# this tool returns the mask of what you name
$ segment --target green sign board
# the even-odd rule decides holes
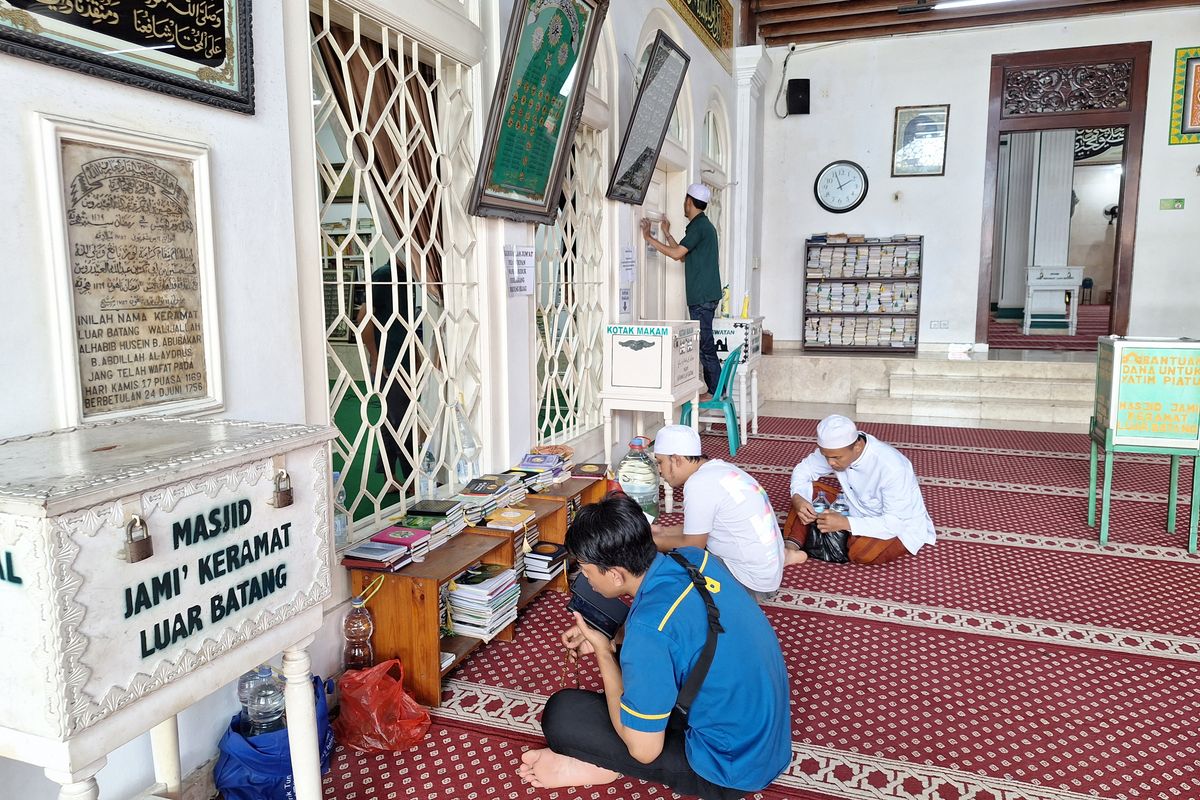
[[[1101,340],[1098,350],[1095,414],[1097,428],[1112,428],[1114,443],[1194,449],[1200,447],[1200,343],[1177,340],[1124,340],[1114,337]]]

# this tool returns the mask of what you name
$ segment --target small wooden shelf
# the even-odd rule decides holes
[[[868,242],[832,243],[814,241],[810,239],[806,241],[806,245],[822,247],[854,247],[891,246],[910,245],[915,244],[920,245],[923,237],[919,237],[916,239],[908,239],[895,241],[890,239],[878,241]]]
[[[499,546],[496,540],[509,532],[491,529],[470,528],[458,534],[437,549],[429,553],[424,561],[408,565],[394,574],[410,578],[436,580],[440,585],[490,554]]]
[[[445,652],[454,654],[455,658],[448,666],[440,670],[439,677],[443,677],[458,666],[470,653],[483,644],[482,640],[473,637],[463,636],[442,637],[439,641],[439,652]]]
[[[520,578],[521,590],[520,597],[518,603],[518,608],[523,608],[531,602],[552,581],[546,580],[537,580],[531,581],[523,577]]]

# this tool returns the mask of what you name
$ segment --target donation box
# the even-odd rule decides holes
[[[701,379],[699,359],[699,323],[694,321],[649,321],[631,324],[609,324],[605,329],[604,394],[610,396],[647,397],[672,397]]]
[[[328,443],[335,431],[307,426],[173,418],[135,418],[0,440],[0,609],[5,657],[1,659],[0,755],[55,769],[72,770],[97,760],[320,628],[322,601],[330,594],[329,541],[330,496]]]
[[[743,364],[762,355],[763,317],[745,318],[727,318],[719,317],[713,319],[713,330],[714,342],[719,360],[724,362],[730,353],[741,345],[743,349],[739,363]]]
[[[1106,430],[1112,430],[1112,443],[1116,445],[1169,448],[1200,453],[1200,341],[1188,339],[1108,336],[1098,338],[1096,384],[1092,434],[1104,442]]]

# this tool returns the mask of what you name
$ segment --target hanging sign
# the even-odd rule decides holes
[[[728,73],[732,68],[731,50],[733,45],[733,9],[728,0],[668,0],[674,9],[711,51]]]

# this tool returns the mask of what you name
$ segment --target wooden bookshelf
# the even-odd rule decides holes
[[[924,255],[923,236],[899,241],[843,242],[806,241],[803,292],[803,349],[809,351],[840,352],[915,353],[919,337],[919,314]],[[846,286],[860,287],[847,296]],[[878,287],[873,297],[870,287],[873,283]]]

